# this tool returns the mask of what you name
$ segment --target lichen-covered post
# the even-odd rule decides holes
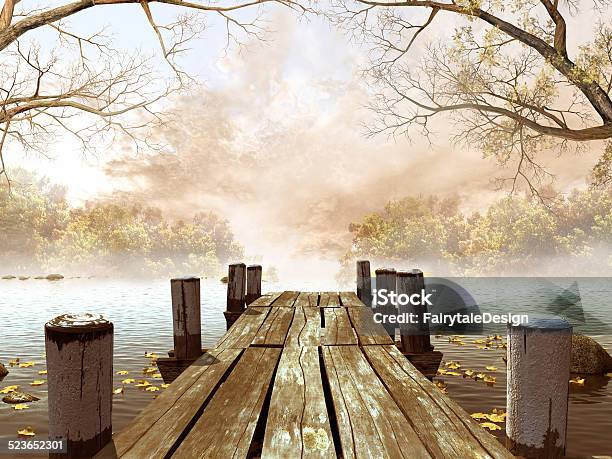
[[[377,304],[376,311],[382,313],[385,318],[391,315],[397,314],[397,310],[396,305],[392,304],[389,294],[396,291],[396,284],[397,274],[394,268],[384,268],[375,270],[376,276]],[[391,338],[395,339],[395,324],[385,323],[383,325],[387,331]],[[386,290],[387,304],[383,305],[380,304],[382,297],[377,294],[382,290]]]
[[[247,267],[247,284],[246,301],[246,305],[248,305],[260,297],[261,297],[262,271],[262,267],[259,265],[251,265]]]
[[[228,330],[240,316],[245,309],[246,295],[246,265],[243,263],[238,263],[229,265],[228,272],[227,305],[227,309],[224,313],[227,325]]]
[[[174,351],[174,357],[179,360],[194,359],[198,358],[202,354],[201,331],[201,312],[200,289],[200,279],[196,277],[179,278],[171,279],[171,290],[173,321]]]
[[[531,458],[559,458],[565,455],[571,348],[572,327],[564,320],[557,318],[539,318],[529,317],[529,323],[508,327],[507,412],[506,430],[508,447],[513,454]]]
[[[49,455],[55,458],[74,458],[91,457],[111,440],[112,430],[113,335],[113,324],[98,314],[64,314],[45,324],[45,339],[48,391],[49,439],[66,439],[67,453]]]
[[[357,274],[357,296],[366,306],[371,307],[372,305],[372,288],[371,279],[370,262],[366,260],[361,260],[356,262]]]

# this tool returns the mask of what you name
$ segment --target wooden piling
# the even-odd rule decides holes
[[[387,290],[387,295],[392,292],[396,292],[396,284],[397,274],[394,268],[382,268],[376,270],[376,288],[377,292],[381,290]],[[390,299],[387,305],[377,305],[376,311],[381,313],[385,316],[397,314],[397,309],[395,305],[391,304]],[[382,324],[390,336],[394,339],[395,335],[395,324],[387,323]]]
[[[185,277],[183,278],[176,278],[171,280],[171,288],[173,323],[174,347],[174,357],[180,360],[198,358],[202,353],[201,330],[201,312],[200,289],[200,279],[196,277]]]
[[[507,403],[507,418],[506,423],[507,447],[513,454],[529,458],[560,458],[565,455],[571,347],[572,327],[564,320],[557,318],[530,318],[529,323],[508,327]]]
[[[262,272],[262,267],[259,265],[251,265],[247,267],[247,279],[246,304],[247,306],[261,296]]]
[[[366,306],[371,307],[372,305],[372,286],[371,279],[370,262],[366,260],[361,260],[356,262],[357,274],[357,296]]]
[[[246,297],[246,266],[243,262],[229,265],[228,272],[227,305],[226,310],[224,313],[226,320],[228,330],[239,317],[245,309]]]
[[[112,428],[113,340],[113,324],[98,314],[67,314],[57,317],[45,324],[45,339],[48,394],[49,440],[64,439],[67,445],[67,452],[49,454],[54,458],[72,458],[91,457],[111,440]]]
[[[405,313],[412,314],[418,319],[418,324],[402,324],[400,328],[401,342],[403,351],[407,353],[423,353],[432,350],[430,340],[428,324],[424,320],[424,315],[427,311],[427,307],[423,305],[406,304],[408,305],[399,305],[400,313]],[[408,272],[397,272],[397,293],[410,295],[415,294],[420,294],[425,287],[423,274],[422,270],[414,269]]]

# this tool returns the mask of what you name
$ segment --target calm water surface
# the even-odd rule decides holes
[[[115,375],[115,388],[121,387],[124,378],[144,379],[159,387],[162,381],[143,374],[142,370],[151,365],[145,353],[155,352],[162,357],[172,346],[172,329],[169,281],[132,281],[84,279],[67,279],[55,282],[36,280],[0,280],[0,312],[3,320],[0,329],[0,361],[7,365],[8,361],[17,358],[22,362],[34,362],[34,366],[27,368],[9,367],[10,374],[0,382],[0,388],[10,385],[20,385],[21,389],[40,397],[40,401],[30,404],[27,410],[15,411],[12,406],[0,402],[0,439],[17,439],[17,430],[31,425],[39,439],[47,436],[47,412],[46,385],[30,386],[31,381],[47,378],[37,372],[45,369],[44,346],[44,323],[58,315],[68,312],[94,312],[103,314],[115,324],[114,371],[127,370],[129,375]],[[587,376],[584,386],[571,385],[569,414],[568,455],[580,456],[612,454],[612,383],[608,377]],[[434,346],[444,353],[444,361],[460,361],[462,370],[486,371],[484,366],[493,365],[499,369],[490,373],[498,379],[492,386],[466,378],[453,376],[439,377],[447,384],[449,394],[469,412],[490,412],[492,408],[505,408],[505,365],[502,359],[504,350],[479,350],[473,340],[480,337],[463,337],[464,346],[449,343],[447,338],[432,338]],[[202,280],[202,333],[204,346],[211,346],[225,331],[224,311],[226,287],[215,279]],[[124,393],[113,398],[113,428],[118,431],[155,397],[155,392],[147,392],[126,384]],[[263,291],[276,291],[285,289],[306,290],[335,290],[335,284],[324,285],[319,282],[315,285],[283,285],[264,283]],[[612,336],[607,334],[594,336],[607,350],[612,351]]]

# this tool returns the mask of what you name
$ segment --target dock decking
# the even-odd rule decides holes
[[[253,302],[217,343],[184,372],[105,447],[96,457],[103,458],[198,458],[236,458],[251,457],[274,458],[318,457],[368,458],[463,458],[478,457],[509,458],[513,456],[451,399],[444,395],[401,354],[383,327],[372,320],[372,313],[352,292],[332,293],[282,292],[263,296]]]

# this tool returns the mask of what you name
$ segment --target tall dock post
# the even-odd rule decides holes
[[[378,291],[385,290],[389,293],[396,292],[396,282],[397,274],[395,269],[391,268],[382,268],[376,270],[376,282],[377,298],[378,296]],[[382,317],[387,317],[390,315],[397,314],[397,310],[396,305],[392,304],[389,297],[386,305],[377,305],[376,310],[384,315]],[[395,339],[395,324],[385,323],[383,325],[387,331],[391,338]]]
[[[529,324],[509,325],[508,330],[507,408],[506,432],[508,448],[513,454],[530,458],[560,458],[565,455],[571,347],[572,327],[564,320],[557,318],[530,318]]]
[[[228,330],[240,316],[245,309],[246,297],[246,266],[243,262],[229,265],[228,272],[227,305],[226,310],[224,313],[227,325]]]
[[[400,313],[412,314],[418,319],[418,324],[403,324],[400,327],[401,343],[403,351],[407,353],[423,353],[432,350],[429,333],[429,328],[427,324],[424,320],[424,315],[427,311],[427,306],[409,304],[405,305],[399,305]],[[418,269],[414,269],[408,272],[403,271],[397,273],[397,293],[411,295],[416,294],[420,294],[425,287],[423,272]]]
[[[111,440],[112,430],[113,337],[113,324],[98,314],[65,314],[45,323],[45,342],[47,371],[48,395],[49,439],[66,439],[66,452],[49,454],[53,458],[72,458],[91,457]]]
[[[202,353],[201,321],[200,279],[196,277],[179,278],[171,279],[171,288],[173,323],[174,349],[174,357],[179,360],[197,359]]]
[[[366,306],[371,307],[372,305],[372,286],[371,279],[370,262],[366,260],[361,260],[356,262],[357,274],[357,296]]]
[[[259,265],[251,265],[247,267],[247,279],[246,304],[247,306],[261,296],[262,274],[262,267]]]

